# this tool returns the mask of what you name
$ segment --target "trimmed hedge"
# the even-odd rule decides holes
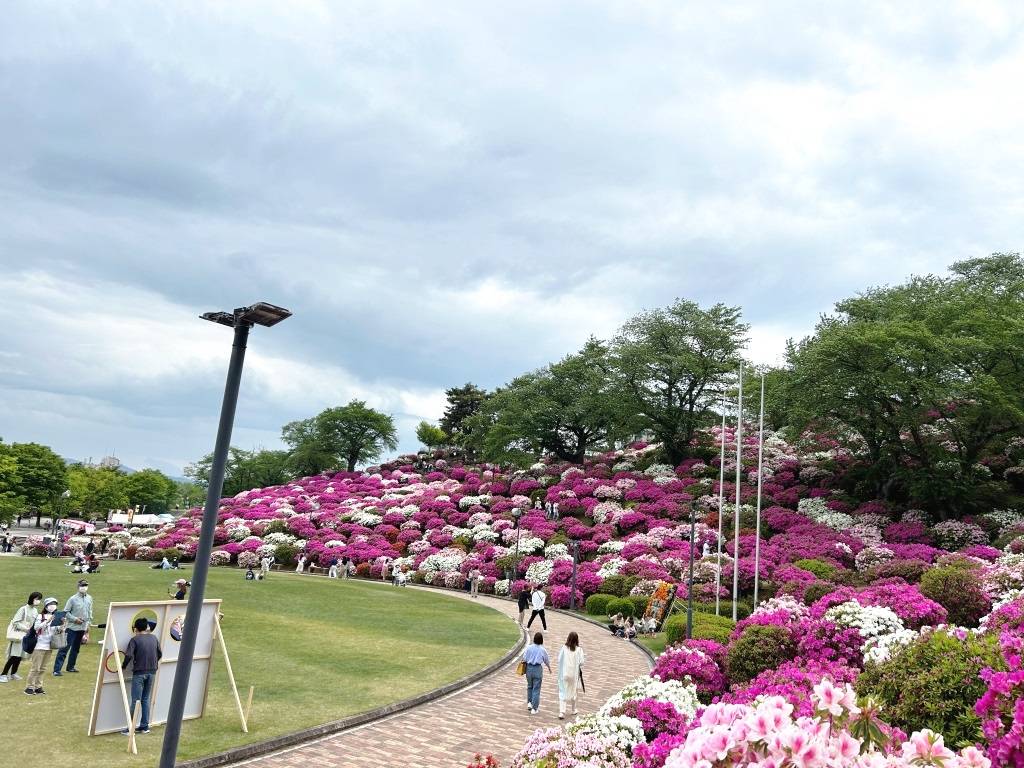
[[[717,616],[713,614],[693,612],[693,638],[712,640],[726,644],[736,623],[726,616]],[[666,644],[671,645],[685,640],[686,624],[686,614],[678,614],[671,617],[665,622]]]
[[[609,602],[618,599],[615,595],[600,593],[596,593],[586,598],[585,606],[585,610],[587,614],[598,616],[605,616],[609,615],[607,610]]]
[[[633,601],[628,598],[614,598],[606,604],[606,610],[608,615],[614,615],[620,613],[625,617],[636,616],[635,607]]]
[[[623,597],[627,596],[631,587],[627,582],[628,577],[624,575],[614,575],[607,578],[602,581],[599,589],[601,593],[613,595],[619,597]]]
[[[754,678],[763,671],[776,668],[784,662],[793,659],[796,653],[796,645],[788,630],[778,626],[750,625],[745,628],[740,636],[729,648],[727,655],[727,667],[729,680],[733,683],[744,683]]]

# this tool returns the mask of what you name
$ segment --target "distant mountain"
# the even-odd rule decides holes
[[[123,464],[118,464],[117,470],[126,475],[130,475],[140,471]],[[79,464],[86,464],[82,460],[65,457],[61,457],[68,466]],[[167,475],[172,480],[176,482],[190,482],[189,479],[183,476]],[[92,466],[102,466],[102,463],[93,463]]]

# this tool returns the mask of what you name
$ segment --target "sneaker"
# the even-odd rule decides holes
[[[7,675],[0,675],[0,683],[4,683],[8,682],[9,679]]]
[[[77,669],[70,669],[70,668],[66,670],[66,672],[71,673],[77,673],[80,671]]]
[[[120,731],[120,735],[125,736],[131,735],[130,734],[129,728],[125,728]]]
[[[53,676],[63,676],[63,673],[59,671],[55,671],[51,674],[53,674]]]
[[[150,734],[151,732],[150,728],[146,727],[147,728],[141,728],[136,730],[136,733],[146,734]]]
[[[19,681],[23,679],[23,677],[16,673],[12,675],[9,677],[13,679]]]
[[[27,687],[28,688],[24,689],[24,693],[28,695],[34,695],[35,693],[34,689]]]
[[[37,695],[41,695],[45,694],[45,692],[42,687],[37,687],[34,692]]]
[[[531,707],[529,711],[530,715],[534,715],[538,714],[538,710],[534,709]]]

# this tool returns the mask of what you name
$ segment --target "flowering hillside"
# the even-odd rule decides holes
[[[563,730],[538,731],[516,764],[538,766],[547,756],[594,754],[606,765],[780,765],[778,751],[811,749],[792,765],[851,765],[847,751],[866,751],[856,765],[1024,765],[1021,636],[1024,618],[1024,514],[1004,509],[957,521],[933,521],[922,510],[894,508],[878,500],[856,500],[839,490],[843,476],[857,465],[858,457],[826,436],[805,435],[797,445],[769,433],[765,442],[760,559],[762,604],[749,611],[754,578],[756,438],[749,438],[742,474],[738,572],[744,617],[737,625],[723,618],[716,631],[691,641],[675,636],[652,673],[594,715]],[[732,532],[735,488],[729,480],[719,489],[719,429],[701,432],[694,457],[675,467],[658,462],[658,447],[639,444],[574,465],[551,460],[518,471],[491,465],[462,465],[443,453],[413,456],[362,472],[319,475],[221,500],[213,559],[216,564],[253,565],[268,552],[287,564],[303,551],[311,564],[327,565],[348,556],[363,576],[379,577],[382,566],[399,565],[415,581],[458,588],[474,566],[485,574],[481,591],[510,595],[529,582],[544,585],[556,608],[569,605],[573,543],[578,543],[577,602],[605,606],[604,596],[649,595],[659,580],[676,581],[685,596],[691,509],[696,515],[694,598],[708,610],[715,598],[719,491],[726,499],[722,523]],[[142,540],[139,531],[117,533],[128,557],[148,559],[195,552],[200,510]],[[786,746],[753,738],[749,724],[771,717],[796,741]],[[722,613],[729,612],[734,543],[728,534],[723,544]],[[821,708],[834,693],[839,702],[827,728]],[[723,476],[735,479],[735,456],[728,451]],[[941,739],[957,747],[977,744],[979,748],[954,755]],[[558,504],[557,519],[546,513],[546,504]],[[856,705],[850,685],[864,698]]]

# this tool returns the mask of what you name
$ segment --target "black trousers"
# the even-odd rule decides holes
[[[2,672],[3,675],[16,674],[19,668],[22,658],[20,654],[16,655],[13,655],[8,658]]]
[[[546,622],[545,609],[541,609],[539,610],[533,610],[530,618],[527,624],[528,629],[531,625],[535,618],[540,617],[543,629],[545,630],[547,629]]]

